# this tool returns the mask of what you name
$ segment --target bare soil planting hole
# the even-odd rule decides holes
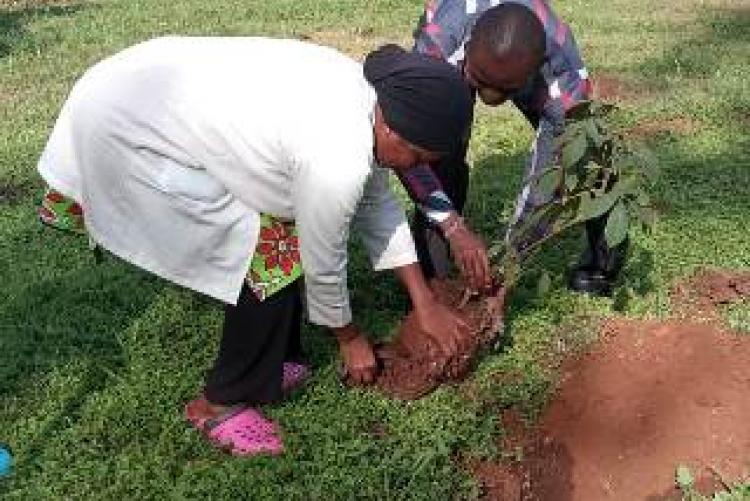
[[[676,287],[673,299],[679,304],[688,301],[701,318],[682,318],[665,322],[616,319],[605,322],[602,338],[589,352],[564,365],[559,391],[535,428],[529,430],[504,416],[513,444],[502,443],[503,450],[522,450],[520,461],[503,463],[477,463],[468,466],[483,487],[484,498],[496,500],[590,501],[611,500],[677,500],[682,498],[675,486],[675,471],[678,465],[688,466],[696,477],[696,487],[708,495],[727,484],[750,479],[750,336],[727,331],[713,314],[717,305],[736,301],[750,293],[750,274],[711,270],[694,276]]]

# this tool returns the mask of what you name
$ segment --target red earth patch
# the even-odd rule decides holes
[[[594,90],[594,97],[600,100],[609,102],[626,100],[635,97],[637,93],[633,85],[627,82],[621,78],[614,75],[606,74],[597,74],[592,79]]]
[[[685,117],[676,117],[671,119],[651,120],[642,121],[637,125],[625,132],[627,136],[637,139],[648,139],[669,134],[684,135],[696,133],[700,130],[701,124],[693,119]]]
[[[615,319],[605,322],[602,338],[588,353],[564,364],[559,391],[533,430],[505,420],[505,428],[511,438],[500,444],[503,451],[520,451],[520,461],[500,463],[478,463],[468,466],[483,487],[484,499],[523,501],[664,500],[681,499],[675,484],[675,470],[680,464],[689,467],[697,479],[696,487],[704,493],[714,492],[725,484],[750,479],[750,336],[729,332],[712,316],[713,323],[705,323],[704,311],[715,311],[717,305],[739,300],[750,293],[750,277],[745,273],[710,271],[698,274],[675,287],[675,301],[681,305],[684,297],[701,306],[693,311],[701,313],[699,320],[684,319],[664,322]]]

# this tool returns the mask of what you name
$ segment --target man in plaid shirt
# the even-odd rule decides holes
[[[519,225],[537,205],[545,201],[530,180],[556,160],[555,137],[564,132],[566,112],[580,102],[591,99],[592,86],[570,28],[557,17],[545,0],[427,0],[425,10],[416,29],[414,50],[445,60],[457,66],[485,104],[495,106],[510,99],[537,131],[526,170],[524,186],[518,197],[510,228]],[[463,156],[459,155],[432,166],[422,165],[404,173],[400,178],[419,209],[413,227],[421,262],[428,276],[443,276],[449,269],[448,245],[462,271],[475,286],[489,281],[486,251],[481,241],[463,223],[459,215],[464,205],[468,183],[468,169]],[[607,214],[586,225],[589,247],[571,276],[572,289],[607,295],[624,261],[626,243],[608,250],[603,235]],[[521,243],[518,252],[547,232],[543,224],[535,230],[532,240]]]

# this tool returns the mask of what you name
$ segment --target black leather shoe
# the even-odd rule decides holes
[[[607,246],[604,231],[608,213],[598,218],[586,223],[587,246],[577,266],[571,273],[569,281],[569,289],[598,296],[611,296],[616,281],[625,263],[629,242],[627,238],[621,243],[611,249]]]

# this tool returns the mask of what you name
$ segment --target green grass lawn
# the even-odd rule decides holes
[[[744,0],[611,0],[558,0],[554,6],[573,28],[592,73],[620,79],[619,126],[670,129],[650,136],[644,143],[663,171],[656,192],[663,215],[652,237],[636,234],[625,280],[615,300],[581,298],[564,289],[565,269],[576,259],[581,245],[575,234],[542,254],[513,295],[503,348],[485,358],[471,380],[410,404],[393,403],[367,391],[343,390],[335,375],[336,348],[324,330],[304,326],[304,344],[316,369],[312,384],[287,402],[266,410],[284,426],[287,453],[279,458],[234,459],[214,450],[183,422],[182,406],[200,387],[204,371],[216,351],[222,313],[220,305],[155,278],[111,257],[96,265],[83,240],[40,227],[33,210],[42,186],[34,167],[59,108],[75,79],[95,61],[140,40],[166,33],[304,36],[358,55],[387,39],[405,43],[421,10],[421,0],[151,0],[59,2],[1,0],[0,17],[0,441],[11,444],[17,461],[13,475],[0,481],[0,496],[12,499],[232,499],[473,498],[477,489],[457,457],[506,455],[495,447],[500,409],[514,406],[533,419],[552,392],[559,360],[596,336],[596,319],[604,315],[661,316],[669,313],[668,290],[673,281],[702,266],[750,267],[750,139],[750,9]],[[532,134],[518,113],[509,107],[479,110],[471,151],[473,166],[469,218],[488,240],[499,237],[512,206]],[[388,275],[373,280],[357,245],[350,279],[358,318],[373,336],[388,336],[404,311],[404,297]],[[732,325],[750,331],[750,303],[733,307],[727,314]],[[550,271],[554,287],[545,297],[537,297],[535,281],[542,267]]]

